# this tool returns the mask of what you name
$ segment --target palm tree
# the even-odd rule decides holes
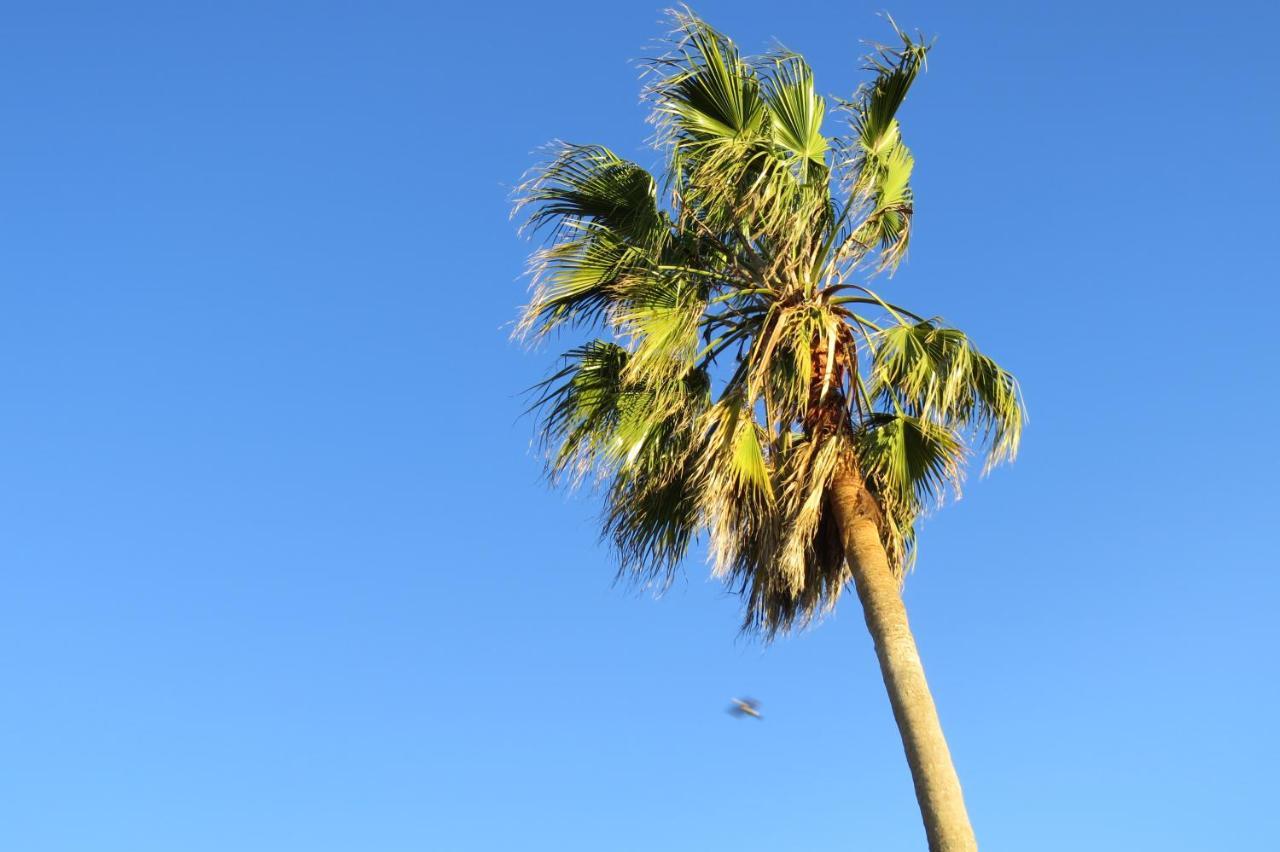
[[[962,332],[883,300],[867,283],[903,261],[912,231],[912,160],[895,116],[925,60],[929,46],[893,27],[901,45],[875,47],[866,64],[873,78],[834,108],[848,121],[845,136],[823,135],[827,102],[815,92],[811,71],[801,56],[781,50],[756,58],[742,58],[733,42],[685,10],[675,12],[667,53],[646,63],[649,99],[666,163],[659,178],[601,146],[560,143],[518,192],[527,227],[547,235],[532,259],[534,295],[523,311],[518,333],[531,342],[563,329],[586,328],[602,335],[565,352],[562,365],[534,393],[553,482],[596,481],[604,490],[603,530],[616,547],[622,575],[661,585],[669,580],[696,538],[708,540],[714,569],[745,601],[744,629],[772,638],[830,611],[850,583],[860,599],[905,749],[931,851],[977,849],[960,788],[903,606],[900,583],[914,559],[915,523],[925,509],[958,487],[967,453],[982,449],[988,467],[1015,456],[1024,412],[1014,378],[976,348]]]

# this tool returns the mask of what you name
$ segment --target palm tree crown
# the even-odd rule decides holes
[[[876,513],[884,545],[900,576],[912,562],[915,524],[924,509],[958,487],[969,450],[982,451],[986,468],[1015,456],[1024,415],[1013,376],[977,350],[963,333],[889,303],[867,286],[878,274],[895,269],[907,253],[914,207],[911,152],[903,142],[896,113],[925,62],[928,46],[894,28],[900,45],[876,47],[866,63],[873,78],[835,106],[847,125],[843,135],[824,135],[827,101],[816,93],[811,70],[800,56],[784,51],[744,59],[730,40],[684,10],[676,13],[668,53],[647,63],[649,99],[666,163],[659,179],[601,146],[561,144],[522,187],[517,206],[547,242],[533,257],[534,293],[521,318],[520,333],[530,341],[567,327],[587,327],[602,335],[565,352],[563,366],[539,386],[534,399],[554,481],[596,480],[606,486],[604,525],[626,575],[662,583],[703,532],[709,541],[714,570],[744,596],[746,627],[769,635],[805,623],[834,605],[851,577],[828,491],[838,471],[854,471]]]

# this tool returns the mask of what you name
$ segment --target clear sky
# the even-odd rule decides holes
[[[507,219],[509,189],[549,138],[601,142],[652,165],[633,61],[662,30],[657,0],[621,3],[177,3],[9,4],[0,34],[0,848],[22,852],[621,850],[922,850],[924,840],[904,760],[856,601],[814,630],[768,647],[737,637],[738,605],[710,580],[700,557],[661,601],[615,587],[589,499],[544,491],[520,394],[550,366],[552,350],[527,355],[507,341],[528,250]],[[918,225],[909,263],[883,292],[960,326],[1021,377],[1032,414],[1022,456],[926,523],[906,600],[984,850],[1262,850],[1277,842],[1280,685],[1276,527],[1277,301],[1280,105],[1274,3],[902,3],[889,6],[899,23],[940,37],[902,119],[917,160]],[[877,2],[716,0],[697,9],[751,52],[779,40],[810,57],[821,91],[847,95],[858,81],[859,39],[887,37]],[[727,717],[727,700],[746,693],[763,701],[764,722]]]

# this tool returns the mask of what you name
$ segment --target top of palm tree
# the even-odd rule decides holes
[[[647,62],[647,91],[666,164],[659,178],[601,146],[561,143],[520,189],[517,208],[547,243],[532,256],[533,295],[519,322],[519,334],[531,341],[566,328],[584,328],[601,335],[565,352],[562,368],[538,386],[535,402],[553,481],[605,483],[604,531],[615,545],[624,575],[665,582],[700,534],[707,533],[714,569],[746,598],[745,627],[773,635],[831,608],[850,578],[826,490],[842,466],[855,470],[873,496],[889,555],[904,572],[913,558],[914,524],[925,509],[959,486],[967,453],[982,451],[986,469],[1016,454],[1024,413],[1015,380],[958,331],[884,300],[868,284],[903,261],[911,235],[913,158],[901,135],[897,113],[930,47],[893,26],[898,44],[875,47],[865,63],[871,78],[848,99],[833,102],[844,132],[824,134],[828,102],[815,91],[812,72],[801,56],[781,50],[745,59],[731,41],[685,9],[670,13],[675,25],[666,53]]]

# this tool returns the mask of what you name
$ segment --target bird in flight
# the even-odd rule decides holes
[[[739,699],[735,698],[728,712],[733,715],[740,718],[745,716],[749,716],[759,719],[763,718],[759,710],[760,703],[754,699],[748,698]]]

